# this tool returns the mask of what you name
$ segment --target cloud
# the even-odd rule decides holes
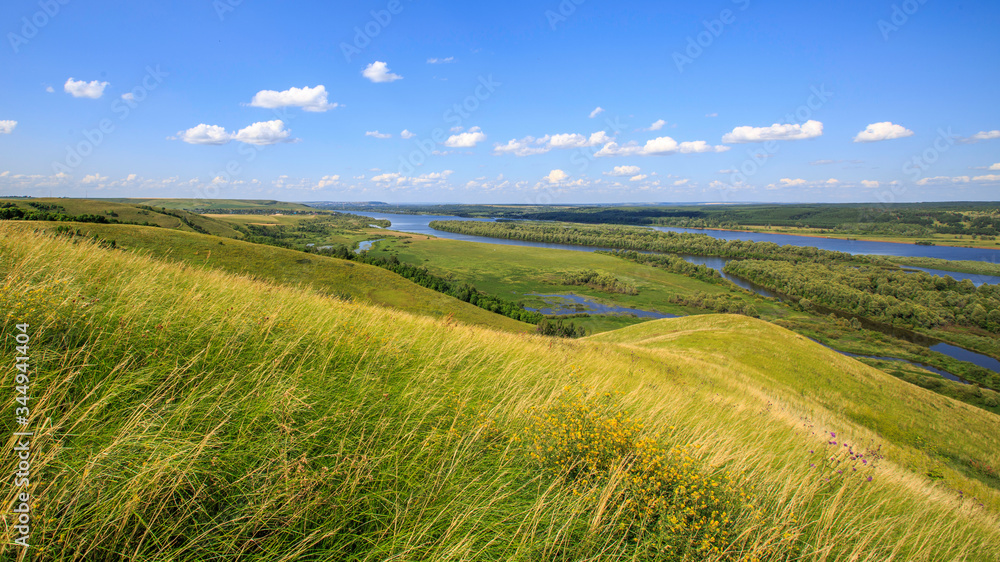
[[[133,93],[129,92],[128,92],[121,95],[121,99],[122,99],[128,102],[133,102],[135,101],[135,97]]]
[[[479,127],[472,127],[466,132],[450,136],[445,142],[444,145],[451,148],[469,148],[474,147],[478,143],[486,140],[486,136]]]
[[[455,172],[451,170],[443,170],[445,171],[425,174],[413,177],[394,172],[383,173],[372,177],[371,181],[378,184],[383,188],[388,188],[390,187],[395,189],[411,187],[447,186],[447,179]]]
[[[589,114],[589,118],[593,119],[605,111],[602,107],[598,106]]]
[[[245,143],[257,145],[269,145],[281,142],[288,142],[290,131],[284,128],[284,122],[279,119],[265,122],[257,122],[234,133],[227,132],[223,127],[215,125],[200,124],[185,131],[178,132],[175,138],[190,144],[211,145],[222,145],[234,140]]]
[[[443,58],[428,58],[427,61],[428,64],[445,64],[454,62],[454,56]]]
[[[553,184],[559,183],[566,180],[570,176],[560,169],[553,169],[548,175],[542,178]]]
[[[391,138],[391,134],[384,133],[380,133],[380,132],[376,130],[374,131],[369,131],[365,132],[365,136],[373,137],[379,139],[386,139]]]
[[[14,120],[0,120],[0,134],[11,134],[17,126],[18,122]]]
[[[704,141],[690,141],[679,143],[670,137],[660,137],[648,141],[642,146],[635,143],[631,143],[621,146],[614,142],[607,143],[594,155],[598,157],[641,155],[645,156],[674,154],[679,152],[684,154],[710,152],[723,152],[730,149],[725,146],[712,146]]]
[[[329,186],[334,186],[339,184],[340,176],[338,175],[329,175],[323,177],[317,184],[315,189],[322,189]]]
[[[943,176],[935,176],[918,180],[916,184],[921,186],[932,185],[946,185],[967,183],[971,180],[969,176],[959,176],[955,177]]]
[[[55,89],[51,86],[47,86],[45,89],[46,92],[50,93],[54,93],[55,91]]]
[[[81,181],[82,184],[99,184],[107,181],[109,176],[102,176],[98,173],[94,173],[96,174],[86,175]]]
[[[774,124],[768,127],[759,127],[743,126],[734,128],[732,132],[725,134],[722,139],[722,143],[746,143],[785,140],[801,140],[815,138],[821,136],[823,132],[823,125],[820,121],[810,120],[803,124]]]
[[[336,108],[340,104],[328,102],[328,94],[323,84],[312,88],[308,87],[301,88],[293,87],[284,91],[262,90],[255,94],[249,105],[255,107],[272,109],[282,107],[300,107],[306,111],[313,112],[323,112]]]
[[[660,119],[650,125],[647,131],[658,131],[662,129],[666,124],[666,120]]]
[[[228,143],[232,138],[232,134],[226,131],[223,127],[215,125],[200,124],[185,131],[178,132],[178,138],[183,141],[189,144],[214,145],[220,145]]]
[[[242,129],[233,135],[233,139],[240,142],[257,145],[269,145],[281,142],[287,142],[290,131],[284,128],[284,122],[281,120],[273,120],[264,122],[258,122]]]
[[[684,186],[688,184],[690,180],[688,179],[680,179],[682,180],[677,180],[673,182],[673,186],[678,187]]]
[[[409,139],[413,138],[417,136],[415,133],[411,132],[408,130],[404,129],[400,134],[400,136],[404,139]]]
[[[642,181],[650,177],[646,174],[639,174],[630,178],[630,181],[635,182]]]
[[[960,140],[966,144],[971,144],[981,142],[981,141],[992,140],[1000,138],[1000,130],[994,130],[990,131],[982,131],[971,136]]]
[[[808,183],[805,179],[797,179],[783,178],[779,180],[783,187],[795,187],[802,186]]]
[[[713,118],[718,117],[719,114],[717,113],[710,113],[705,115],[708,118]]]
[[[519,156],[526,156],[546,153],[554,149],[568,149],[601,146],[613,140],[603,131],[598,131],[588,136],[574,133],[547,135],[540,138],[529,136],[519,140],[514,139],[503,145],[499,144],[494,146],[494,154],[500,154],[510,153]]]
[[[95,80],[90,82],[81,81],[77,81],[70,77],[64,85],[64,90],[74,97],[96,99],[100,98],[103,94],[105,89],[109,84],[108,82],[99,82]]]
[[[854,139],[854,143],[862,143],[882,141],[908,137],[914,135],[914,132],[902,126],[888,122],[881,122],[868,125],[865,130],[858,133]]]
[[[387,68],[387,63],[380,61],[375,61],[367,66],[363,72],[362,70],[362,75],[375,83],[380,83],[391,82],[402,79],[402,76],[393,73]]]
[[[718,170],[717,174],[735,174],[739,172],[738,170],[734,169],[721,169],[723,170]]]
[[[829,165],[834,164],[839,162],[841,161],[838,161],[826,159],[827,160],[818,160],[810,162],[809,161],[809,165],[817,166],[820,165]]]
[[[1000,182],[1000,175],[994,174],[985,175],[973,177],[971,181],[992,182]]]
[[[862,180],[861,185],[866,188],[878,188],[880,185],[880,181]]]
[[[612,176],[634,176],[640,173],[640,167],[636,166],[615,166],[611,172],[604,172],[605,175]]]

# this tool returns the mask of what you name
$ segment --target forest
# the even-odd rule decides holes
[[[726,265],[724,271],[780,293],[800,299],[798,304],[807,309],[816,304],[897,327],[930,329],[951,324],[1000,333],[1000,286],[984,284],[977,288],[970,280],[956,281],[950,277],[932,276],[922,272],[911,273],[872,266],[854,266],[826,263],[799,263],[753,260],[733,260]]]
[[[615,248],[625,250],[688,254],[705,256],[796,261],[800,260],[863,263],[883,263],[883,258],[867,256],[857,256],[842,252],[827,251],[812,247],[782,246],[773,243],[718,239],[702,234],[663,232],[641,227],[610,225],[561,224],[528,222],[431,221],[430,227],[449,232],[507,239]]]

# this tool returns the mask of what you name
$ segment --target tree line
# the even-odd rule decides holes
[[[816,304],[893,326],[931,329],[946,325],[955,325],[981,329],[1000,334],[1000,285],[983,285],[977,288],[970,280],[957,281],[950,277],[932,276],[923,272],[913,273],[873,266],[855,266],[831,263],[797,263],[756,260],[734,260],[727,264],[724,271],[780,293],[800,299],[799,304],[806,308]]]
[[[565,323],[561,320],[551,321],[540,313],[526,310],[522,304],[503,299],[480,291],[468,283],[455,283],[428,271],[426,267],[412,265],[400,262],[396,256],[383,257],[370,255],[366,252],[355,253],[344,245],[338,245],[333,247],[311,252],[321,255],[368,264],[386,269],[424,287],[450,296],[491,312],[524,322],[536,325],[536,332],[541,334],[562,337],[580,337],[585,335],[585,330],[569,322]]]
[[[431,221],[430,226],[435,229],[450,232],[498,238],[539,242],[615,248],[625,250],[708,256],[774,260],[885,263],[884,258],[869,256],[855,256],[848,253],[824,250],[813,247],[783,246],[770,242],[760,242],[718,239],[702,234],[663,232],[643,227],[612,225],[590,225],[570,223],[563,223],[452,221]]]

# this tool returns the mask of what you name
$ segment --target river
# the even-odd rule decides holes
[[[736,232],[718,230],[653,227],[657,230],[704,234],[722,239],[766,241],[787,245],[812,247],[855,254],[869,254],[941,258],[945,259],[983,261],[994,263],[1000,256],[1000,252],[993,250],[914,245],[895,243],[829,239],[813,237],[777,234]],[[599,250],[613,250],[608,248],[524,241],[460,234],[436,230],[429,226],[430,222],[440,220],[473,220],[492,223],[494,219],[471,219],[454,216],[426,215],[408,215],[364,212],[357,214],[390,221],[394,230],[456,240],[493,244],[592,252]],[[954,358],[972,363],[995,372],[1000,372],[1000,362],[991,357],[946,344],[931,342],[932,350]],[[682,256],[689,261],[709,266],[721,273],[727,258],[696,256]],[[738,278],[723,274],[726,278],[740,286],[767,296],[775,296],[774,293]],[[1000,277],[975,276],[979,282],[1000,283]],[[941,272],[957,279],[960,274]]]

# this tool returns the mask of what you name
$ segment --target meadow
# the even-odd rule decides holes
[[[0,223],[4,356],[14,356],[14,323],[30,324],[33,399],[29,426],[34,429],[32,558],[48,560],[582,560],[996,560],[1000,555],[996,467],[1000,457],[1000,421],[990,413],[910,385],[767,322],[746,317],[709,315],[650,322],[573,341],[512,333],[335,298],[310,286],[289,287],[273,281],[36,232],[11,223]],[[0,554],[15,558],[8,526]],[[6,455],[3,470],[13,472],[16,458]]]

